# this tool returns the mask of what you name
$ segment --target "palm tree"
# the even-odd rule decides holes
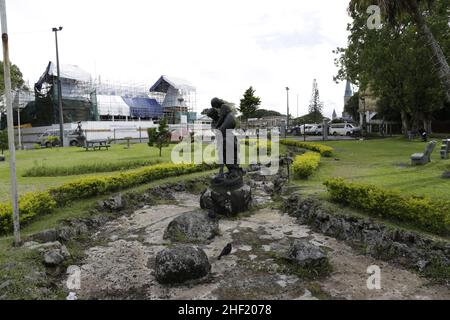
[[[424,38],[427,45],[430,49],[435,63],[437,67],[437,72],[446,94],[447,100],[450,101],[450,68],[442,49],[436,40],[433,34],[428,26],[420,7],[421,2],[426,2],[429,6],[436,0],[350,0],[349,12],[365,12],[370,5],[377,4],[386,15],[389,22],[393,23],[401,16],[405,14],[409,15],[417,26],[420,33]]]

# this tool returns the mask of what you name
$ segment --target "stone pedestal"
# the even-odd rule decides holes
[[[227,216],[234,216],[238,214],[249,210],[251,205],[252,197],[251,187],[245,184],[240,187],[232,189],[227,188],[209,187],[202,195],[200,201],[201,208],[203,209],[212,211],[217,214]]]

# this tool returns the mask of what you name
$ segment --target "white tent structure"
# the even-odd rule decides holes
[[[130,112],[130,107],[125,102],[121,96],[103,95],[97,95],[97,106],[98,114],[101,116],[127,117],[129,117],[131,113]]]

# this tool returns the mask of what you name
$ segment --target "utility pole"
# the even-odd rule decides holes
[[[58,99],[59,113],[60,136],[60,147],[64,147],[64,120],[63,115],[62,96],[62,92],[60,74],[59,52],[58,43],[58,31],[62,31],[63,27],[58,27],[60,28],[53,28],[52,30],[55,34],[56,52],[57,74]]]
[[[289,87],[286,87],[287,95],[287,113],[286,130],[286,138],[288,133],[289,127],[289,117],[290,113],[289,106],[289,89],[290,91]]]
[[[7,26],[7,20],[5,0],[0,0],[0,12],[3,48],[3,53],[4,73],[6,106],[7,114],[8,134],[8,138],[10,158],[10,169],[11,191],[11,196],[13,211],[13,221],[15,245],[19,246],[21,241],[20,234],[19,205],[18,207],[17,179],[16,176],[16,159],[14,137],[13,108],[12,109],[11,82],[11,74],[9,56],[9,46]]]

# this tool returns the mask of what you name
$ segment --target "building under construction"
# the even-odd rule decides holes
[[[74,65],[61,65],[60,76],[64,122],[71,123],[82,121],[140,121],[150,120],[157,121],[166,116],[170,124],[193,123],[196,119],[196,88],[184,80],[163,76],[149,89],[144,85],[117,83],[105,81],[98,79],[93,80],[89,73]],[[56,66],[53,62],[49,62],[43,74],[34,87],[35,99],[27,104],[22,113],[22,123],[29,124],[34,127],[51,125],[59,122],[58,91],[58,80]]]

